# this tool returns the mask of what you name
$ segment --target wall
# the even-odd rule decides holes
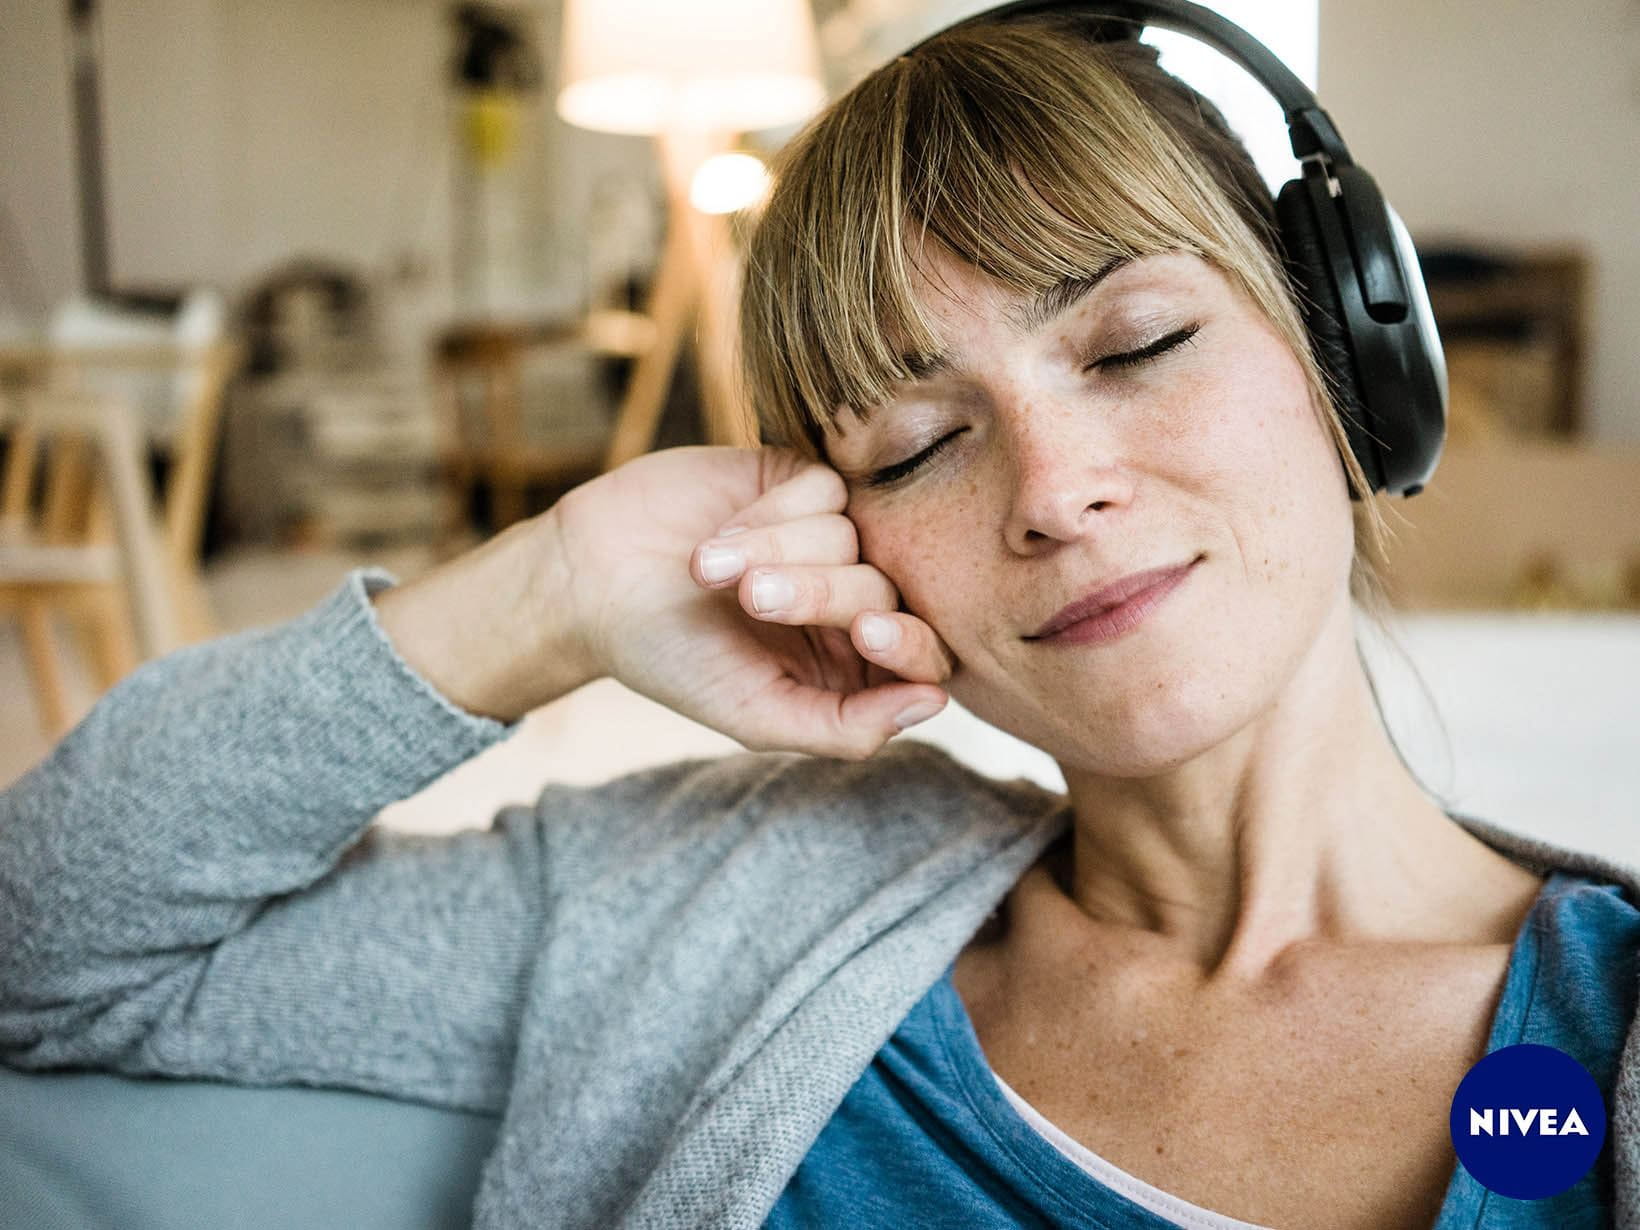
[[[447,0],[149,0],[137,4],[103,1],[102,77],[113,277],[120,286],[206,282],[233,288],[297,254],[335,257],[379,272],[405,261],[424,267],[435,282],[448,281],[452,154],[447,65],[451,42]],[[0,0],[0,205],[12,216],[49,305],[74,292],[80,279],[63,0]],[[575,235],[601,175],[644,175],[652,161],[646,141],[578,132],[543,112],[534,132],[542,162],[559,170],[544,181],[524,238],[540,278],[566,283],[546,295],[579,292]],[[559,0],[534,0],[543,31],[557,31]]]
[[[61,5],[50,0],[0,0],[0,195],[0,243],[8,246],[0,255],[0,332],[7,314],[38,311],[37,297],[51,302],[79,283],[80,269],[68,92],[68,47]]]
[[[1579,242],[1594,256],[1590,396],[1586,422],[1596,438],[1640,442],[1640,150],[1640,6],[1632,0],[1574,0],[1560,5],[1524,0],[1321,0],[1319,95],[1362,163],[1370,169],[1416,235],[1461,236],[1512,244]]]
[[[447,39],[441,4],[415,0],[386,3],[286,0],[271,5],[252,0],[209,0],[226,12],[222,57],[232,88],[224,92],[220,119],[225,156],[223,223],[227,247],[221,274],[232,280],[302,253],[382,263],[398,249],[442,253],[448,206],[444,134],[444,61]]]
[[[217,281],[226,270],[230,234],[223,228],[223,193],[228,186],[222,142],[221,103],[234,77],[223,57],[224,11],[211,0],[145,0],[138,5],[105,2],[99,5],[105,165],[107,181],[111,275],[117,285],[174,285],[179,278]]]

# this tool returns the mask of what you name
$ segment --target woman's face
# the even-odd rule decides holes
[[[920,291],[945,359],[862,425],[844,414],[828,445],[829,461],[847,480],[862,556],[897,584],[906,608],[936,629],[958,661],[948,689],[970,711],[1085,772],[1140,777],[1175,767],[1231,735],[1275,702],[1330,618],[1347,615],[1353,529],[1344,471],[1294,355],[1250,300],[1210,264],[1182,252],[1133,261],[1028,317],[1029,305],[956,262],[939,263]],[[1077,644],[1030,638],[1066,604],[1131,573],[1193,563],[1183,580],[1137,625],[1113,639]],[[938,445],[914,470],[903,465]]]

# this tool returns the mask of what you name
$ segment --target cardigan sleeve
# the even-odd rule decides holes
[[[434,838],[369,828],[381,807],[410,795],[511,732],[508,726],[458,710],[406,664],[378,625],[369,595],[393,581],[378,570],[357,570],[321,604],[290,622],[192,647],[145,665],[109,692],[48,757],[0,796],[0,1061],[18,1069],[97,1068],[125,1073],[218,1078],[249,1084],[314,1084],[383,1093],[458,1109],[498,1111],[505,1101],[530,962],[539,941],[545,892],[538,816],[528,807],[503,808],[488,829]]]

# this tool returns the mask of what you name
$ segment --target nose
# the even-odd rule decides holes
[[[1013,497],[1005,530],[1010,547],[1022,556],[1037,553],[1056,543],[1108,531],[1134,496],[1131,475],[1117,463],[1103,433],[1068,429],[1056,414],[1040,413],[1018,418],[1010,440],[1013,465]]]

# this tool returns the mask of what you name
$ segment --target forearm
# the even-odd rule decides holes
[[[114,688],[51,754],[0,797],[0,1025],[31,1031],[52,1016],[58,1028],[99,1000],[162,976],[191,950],[210,946],[246,923],[269,897],[305,888],[329,870],[384,805],[408,796],[506,735],[506,727],[462,713],[406,668],[374,622],[361,573],[299,620],[193,647],[148,664]],[[6,1049],[22,1039],[0,1035]]]
[[[380,625],[405,661],[453,703],[473,714],[509,722],[599,677],[574,616],[572,581],[565,559],[558,516],[554,510],[513,526],[480,547],[446,563],[414,581],[377,594],[374,600]]]

